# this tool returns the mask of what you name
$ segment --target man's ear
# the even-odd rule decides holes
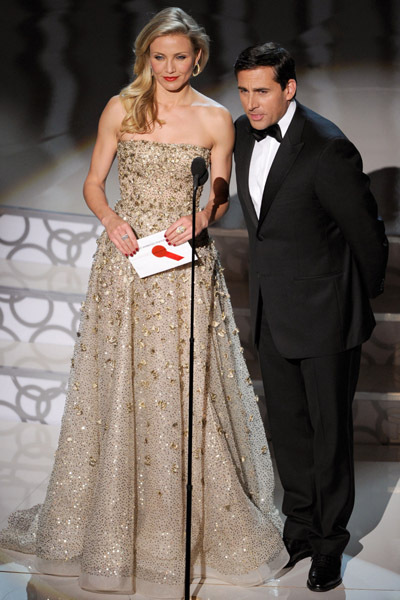
[[[297,86],[296,82],[297,81],[293,79],[289,79],[286,86],[287,100],[292,100],[296,93]]]

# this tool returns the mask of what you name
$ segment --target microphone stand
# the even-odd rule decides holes
[[[195,256],[196,202],[196,198],[198,187],[206,182],[208,178],[208,173],[204,158],[197,157],[193,160],[191,168],[193,177],[192,216],[192,245],[191,268],[191,299],[190,322],[190,346],[189,369],[189,386],[188,409],[188,442],[186,500],[186,541],[185,564],[185,600],[190,600],[191,568],[191,540],[192,518],[192,456],[193,434],[193,385],[194,363],[194,302],[195,280]]]
[[[194,300],[195,278],[195,235],[196,213],[196,197],[199,184],[199,176],[194,174],[194,180],[192,202],[192,246],[191,269],[191,300],[190,323],[190,344],[189,367],[189,387],[188,410],[188,439],[187,474],[186,497],[186,541],[185,564],[185,600],[190,600],[191,568],[191,557],[192,493],[192,456],[193,434],[193,386],[194,364]]]

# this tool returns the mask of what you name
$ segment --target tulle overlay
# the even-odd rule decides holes
[[[127,259],[119,254],[104,232],[99,238],[72,363],[68,395],[55,462],[44,504],[10,516],[9,527],[0,534],[1,546],[36,555],[40,572],[79,575],[81,587],[94,590],[147,593],[156,597],[182,597],[184,575],[187,418],[190,309],[190,266],[183,266],[141,280]],[[192,555],[195,575],[214,577],[242,585],[256,585],[273,576],[287,559],[281,538],[282,524],[273,503],[274,479],[268,447],[255,395],[243,357],[226,285],[213,241],[204,232],[196,242],[195,328]],[[118,152],[121,198],[115,209],[133,227],[138,238],[164,229],[181,216],[191,213],[191,161],[198,155],[210,160],[209,150],[196,146],[131,140],[118,143]]]

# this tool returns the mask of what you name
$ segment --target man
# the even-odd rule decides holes
[[[388,246],[383,223],[378,219],[376,203],[370,191],[368,178],[362,171],[362,160],[357,150],[336,125],[295,101],[296,87],[295,63],[289,53],[273,42],[245,49],[238,58],[234,67],[244,114],[236,122],[235,157],[238,193],[249,233],[250,271],[250,305],[254,339],[258,349],[277,466],[284,490],[283,511],[286,516],[284,540],[290,556],[289,568],[305,557],[313,557],[307,584],[312,591],[328,591],[341,583],[341,556],[349,538],[346,527],[354,502],[354,486],[352,440],[352,404],[359,372],[361,344],[369,338],[375,324],[368,298],[382,293]]]

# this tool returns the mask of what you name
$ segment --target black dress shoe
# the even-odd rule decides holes
[[[311,591],[320,592],[324,592],[332,589],[339,585],[342,581],[341,574],[341,556],[335,556],[318,554],[313,556],[312,563],[307,582],[307,586]]]
[[[308,541],[298,540],[297,539],[291,540],[284,538],[284,542],[290,557],[288,563],[284,566],[285,569],[294,567],[296,563],[303,559],[307,557],[311,557],[313,553],[312,549]]]

